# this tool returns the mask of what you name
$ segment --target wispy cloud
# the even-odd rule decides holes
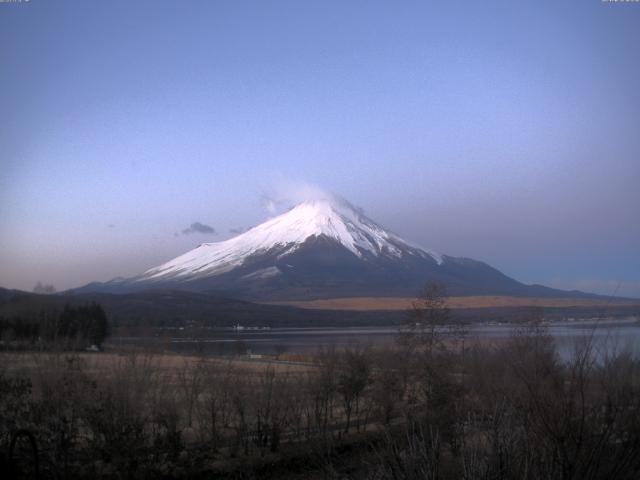
[[[300,203],[312,200],[333,200],[340,199],[339,196],[315,184],[303,180],[295,179],[281,175],[275,175],[270,181],[267,187],[263,189],[260,199],[260,204],[269,214],[274,215]]]
[[[188,235],[196,233],[205,234],[217,234],[216,230],[212,227],[208,225],[198,222],[194,222],[187,228],[181,231],[183,235]]]

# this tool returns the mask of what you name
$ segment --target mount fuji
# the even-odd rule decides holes
[[[408,242],[379,225],[345,200],[332,197],[304,202],[286,212],[226,241],[203,244],[188,252],[132,278],[114,280],[104,283],[93,283],[74,291],[81,292],[127,293],[152,289],[169,289],[199,292],[215,292],[252,300],[284,300],[368,296],[414,296],[429,280],[444,283],[450,295],[502,295],[542,297],[588,296],[580,292],[567,292],[538,285],[524,285],[481,261],[438,254]]]

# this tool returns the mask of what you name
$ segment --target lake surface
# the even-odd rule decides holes
[[[196,332],[185,329],[161,330],[152,336],[136,337],[116,337],[111,340],[112,344],[134,344],[151,345],[178,353],[200,353],[214,355],[242,354],[249,352],[256,354],[297,353],[313,353],[324,347],[342,348],[357,345],[383,346],[393,344],[398,336],[398,327],[333,327],[329,328],[278,328],[263,330],[237,330],[203,329]],[[640,356],[640,321],[636,318],[605,320],[579,320],[547,324],[549,334],[554,338],[561,357],[567,358],[580,342],[592,335],[597,349],[614,349],[618,351],[628,351],[636,356]],[[472,341],[487,339],[498,342],[508,338],[521,327],[510,324],[473,324],[468,327],[468,338]]]

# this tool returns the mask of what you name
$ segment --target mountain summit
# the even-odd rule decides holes
[[[357,296],[413,296],[428,281],[443,282],[452,295],[564,296],[568,293],[540,286],[528,286],[508,277],[483,262],[437,254],[409,243],[376,223],[346,201],[339,198],[325,198],[301,203],[288,211],[226,241],[205,244],[133,278],[89,285],[78,290],[85,291],[127,292],[155,288],[168,288],[195,291],[215,291],[249,299],[266,300],[306,299]]]
[[[240,267],[261,255],[275,255],[276,259],[281,259],[293,254],[314,239],[324,239],[344,248],[360,259],[375,257],[401,258],[415,256],[442,263],[441,257],[435,253],[427,252],[409,244],[396,235],[386,230],[367,217],[344,200],[339,199],[310,200],[300,204],[285,213],[267,221],[231,239],[222,242],[206,243],[166,263],[145,272],[137,281],[158,281],[167,280],[186,281],[221,274]],[[276,264],[261,274],[270,276],[278,274]],[[251,274],[255,276],[262,273],[258,271]]]

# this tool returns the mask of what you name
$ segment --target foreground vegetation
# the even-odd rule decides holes
[[[640,361],[621,351],[602,350],[586,337],[568,361],[559,359],[553,340],[536,319],[521,328],[507,343],[487,346],[467,340],[465,329],[451,318],[440,290],[432,288],[415,304],[395,347],[384,349],[319,350],[315,356],[294,361],[251,361],[238,357],[226,359],[128,352],[77,353],[64,342],[39,352],[11,351],[0,353],[0,471],[2,478],[165,478],[456,479],[637,479],[640,475]]]
[[[94,302],[85,305],[71,306],[67,304],[59,311],[52,309],[45,309],[27,314],[7,316],[0,315],[0,343],[6,348],[10,347],[26,349],[55,347],[69,349],[81,349],[93,346],[100,347],[109,334],[110,324],[102,307]]]

